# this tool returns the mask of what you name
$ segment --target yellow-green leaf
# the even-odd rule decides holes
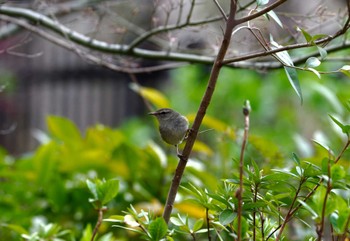
[[[343,73],[349,77],[350,77],[350,65],[344,65],[343,67],[338,70],[339,71]]]
[[[130,87],[131,89],[140,95],[145,99],[155,106],[156,106],[157,109],[161,108],[165,108],[170,107],[170,105],[168,99],[159,91],[153,88],[145,87],[143,87],[134,83],[130,85]]]

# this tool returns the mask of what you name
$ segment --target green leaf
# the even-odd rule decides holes
[[[148,228],[149,233],[151,237],[152,241],[158,241],[164,237],[167,233],[168,227],[167,229],[167,225],[165,221],[162,217],[159,217],[152,221],[151,222]]]
[[[275,54],[273,55],[280,61],[281,61],[284,66],[285,71],[288,79],[293,88],[297,94],[301,101],[301,103],[303,103],[303,99],[301,90],[297,73],[296,69],[293,68],[294,64],[292,59],[288,53],[287,51],[282,51]],[[273,40],[273,36],[271,34],[270,37],[271,49],[282,48],[280,47],[283,47]]]
[[[331,115],[329,115],[331,119],[332,119],[335,124],[336,124],[341,128],[342,132],[348,136],[349,136],[350,132],[350,125],[345,125],[343,124]]]
[[[309,44],[310,41],[311,43],[312,37],[306,30],[299,28],[297,30],[301,31],[301,32],[303,35],[305,39]]]
[[[270,11],[266,14],[273,19],[282,29],[283,27],[283,25],[279,18],[274,11],[270,10],[272,11]]]
[[[80,132],[76,125],[70,120],[62,117],[54,116],[48,116],[47,119],[47,123],[50,134],[54,137],[64,142],[70,143],[79,142],[82,140]]]
[[[4,223],[6,224],[1,224],[1,226],[5,227],[19,234],[29,234],[28,231],[21,226],[14,224],[8,224]]]
[[[39,147],[35,154],[33,161],[33,165],[35,169],[36,179],[38,185],[42,187],[45,187],[45,189],[50,188],[51,183],[52,179],[53,176],[57,175],[57,154],[56,156],[57,147],[56,143],[52,142],[50,142],[46,144]]]
[[[323,48],[319,46],[317,46],[317,48],[320,54],[321,60],[325,59],[327,55],[327,51]]]
[[[311,206],[307,204],[307,203],[303,201],[298,199],[297,201],[307,210],[313,215],[313,219],[314,218],[318,217],[318,215]]]
[[[347,221],[349,217],[350,213],[350,209],[345,207],[346,208],[339,211],[337,210],[332,213],[331,214],[329,219],[334,229],[336,234],[342,234],[346,231],[346,227]]]
[[[102,205],[106,204],[107,203],[113,199],[118,193],[119,189],[119,180],[115,179],[109,179],[111,180],[103,181],[100,183],[98,183],[97,187],[99,194],[101,198]]]
[[[292,155],[293,160],[295,161],[297,165],[300,165],[301,162],[299,158],[296,153],[293,152]]]
[[[185,225],[185,223],[180,219],[176,217],[172,217],[170,218],[171,224],[172,222],[175,226],[179,226],[180,227]]]
[[[349,100],[345,102],[344,105],[346,109],[350,112],[350,100]]]
[[[258,6],[263,6],[269,3],[269,0],[256,0]]]
[[[248,226],[249,228],[247,220],[243,217],[241,219],[241,237],[243,237],[243,240],[245,236],[246,238],[246,234],[248,230]],[[238,230],[238,219],[237,217],[234,221],[234,224],[235,230]]]
[[[319,39],[324,38],[329,36],[330,35],[322,34],[315,34],[317,35],[313,35],[311,41],[313,42]]]
[[[92,229],[90,224],[89,223],[83,231],[82,237],[81,237],[80,241],[91,241],[92,233]]]
[[[321,79],[321,74],[316,70],[312,68],[308,68],[306,69],[312,72],[320,79]]]
[[[101,181],[102,180],[95,180],[95,182],[92,182],[89,180],[86,181],[88,187],[90,191],[93,195],[94,199],[90,201],[94,202],[99,201],[100,205],[104,205],[113,199],[117,194],[119,190],[119,180],[115,179],[111,179],[106,181],[105,180]]]
[[[254,170],[254,176],[256,180],[256,181],[260,181],[261,177],[261,172],[259,167],[257,163],[253,160],[251,160],[251,163]]]
[[[204,221],[202,218],[197,220],[196,221],[193,226],[193,232],[196,232],[202,228]]]
[[[47,193],[48,199],[53,207],[56,211],[62,210],[65,206],[67,202],[67,191],[65,187],[65,182],[60,175],[52,175],[51,179],[50,186],[51,187],[47,188]]]
[[[321,63],[319,59],[315,57],[311,57],[307,59],[305,65],[306,68],[311,68],[318,67]]]
[[[219,222],[224,226],[228,225],[228,224],[232,223],[232,222],[237,215],[232,210],[226,209],[220,213],[219,218]]]
[[[320,141],[313,139],[312,141],[319,146],[323,148],[326,152],[330,152],[331,151],[332,152],[331,148],[325,143],[323,143]]]
[[[296,170],[299,176],[302,177],[303,177],[304,173],[304,169],[299,166],[296,166]]]
[[[323,158],[321,162],[321,169],[323,174],[327,176],[327,180],[328,178],[328,168],[330,160],[327,158]]]
[[[98,194],[96,184],[89,180],[86,180],[87,185],[94,198],[94,199],[98,199]]]
[[[345,65],[338,70],[339,71],[343,73],[349,77],[350,77],[350,65]]]
[[[284,66],[285,71],[289,81],[296,93],[300,99],[301,103],[303,103],[303,100],[302,93],[298,77],[297,73],[295,69],[290,67]]]
[[[328,102],[330,104],[331,104],[336,113],[343,113],[342,103],[340,102],[338,97],[336,93],[328,87],[325,86],[325,85],[315,82],[313,82],[313,83],[310,87],[319,94],[323,96]]]
[[[343,166],[337,165],[333,165],[331,168],[331,177],[333,182],[335,182],[335,181],[343,179],[346,175],[346,171],[345,171]]]

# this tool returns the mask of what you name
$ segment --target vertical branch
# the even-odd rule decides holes
[[[261,234],[261,240],[265,240],[265,239],[264,224],[265,220],[263,212],[260,211],[260,216],[261,228],[260,226]]]
[[[184,4],[184,0],[181,0],[179,4],[179,11],[178,18],[176,24],[177,25],[179,25],[181,21],[182,17],[183,10]]]
[[[190,23],[190,19],[191,19],[195,4],[195,0],[192,0],[191,2],[191,6],[188,14],[187,17],[186,23]]]
[[[253,215],[253,241],[256,241],[256,213],[257,213],[255,209],[254,208]],[[258,190],[258,186],[256,183],[253,190],[253,187],[251,191],[254,192],[253,201],[255,204],[257,200]]]
[[[208,241],[211,241],[210,228],[210,223],[209,214],[209,210],[210,209],[206,208],[206,215],[207,229],[207,233]]]
[[[91,241],[95,241],[94,240],[97,234],[98,230],[102,223],[103,219],[103,212],[107,210],[106,207],[102,207],[98,209],[98,219],[93,231],[93,233],[91,237]]]
[[[164,219],[168,224],[173,206],[181,179],[188,160],[189,156],[191,152],[198,133],[199,128],[205,115],[215,89],[219,73],[223,65],[223,61],[229,46],[231,38],[233,28],[237,25],[235,18],[235,14],[237,9],[237,0],[231,0],[230,12],[228,19],[226,23],[226,27],[223,39],[219,51],[212,68],[207,87],[202,99],[193,124],[189,131],[188,136],[182,155],[179,156],[179,162],[174,175],[168,195],[165,206],[163,214]]]
[[[242,220],[242,212],[243,202],[242,198],[243,188],[243,174],[244,154],[248,138],[249,126],[249,122],[250,106],[249,101],[246,101],[244,107],[243,106],[244,124],[244,129],[243,140],[241,148],[240,158],[239,167],[239,178],[240,182],[239,184],[239,188],[236,194],[237,200],[238,198],[238,205],[237,212],[238,218],[237,237],[237,241],[240,241],[242,237],[241,238]]]
[[[294,197],[290,207],[282,223],[278,228],[280,228],[279,232],[277,236],[276,241],[278,241],[281,239],[283,231],[286,226],[286,225],[290,220],[294,214],[293,212],[295,204],[296,203],[300,192],[303,184],[305,180],[301,180],[299,184],[298,189],[297,189]],[[270,238],[271,235],[270,234],[268,238]],[[276,229],[273,233],[278,230]]]
[[[226,21],[227,21],[227,17],[225,12],[222,8],[220,4],[219,4],[217,0],[213,0],[215,4]]]
[[[325,196],[323,202],[322,211],[321,222],[317,225],[316,232],[318,236],[317,239],[317,241],[321,241],[323,236],[324,231],[326,206],[328,198],[329,193],[330,193],[332,188],[331,185],[331,161],[329,158],[328,163],[327,169],[328,175],[327,186]]]

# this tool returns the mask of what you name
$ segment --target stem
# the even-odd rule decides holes
[[[260,218],[261,222],[260,220],[261,224],[261,237],[262,235],[261,240],[263,240],[265,239],[264,227],[264,224],[265,220],[263,212],[260,212]]]
[[[253,215],[253,241],[256,241],[256,211],[254,208]],[[255,190],[251,190],[255,192],[254,193],[253,201],[255,204],[257,200],[258,188],[258,184],[255,184],[254,189]]]
[[[208,241],[211,241],[210,228],[210,223],[209,214],[209,210],[210,209],[206,208],[206,217],[207,227],[207,231]]]
[[[332,188],[331,187],[331,167],[330,160],[329,158],[328,165],[328,176],[327,187],[324,199],[322,210],[321,223],[317,225],[316,231],[318,236],[317,241],[321,241],[322,239],[323,234],[324,230],[325,215],[326,207],[328,196]]]
[[[346,240],[347,230],[350,223],[350,215],[349,215],[346,223],[343,235],[341,236],[340,240]]]
[[[97,222],[93,231],[93,233],[91,237],[91,241],[93,241],[95,237],[97,234],[98,230],[102,223],[103,217],[103,212],[107,210],[107,208],[106,207],[102,207],[98,209],[98,218]]]
[[[294,214],[293,210],[294,210],[293,208],[297,200],[299,193],[301,190],[301,188],[305,180],[301,180],[298,187],[291,205],[285,218],[281,226],[280,225],[280,229],[276,239],[276,241],[279,241],[281,237],[283,232],[286,225],[289,221],[293,215]]]
[[[241,232],[242,226],[241,222],[242,218],[242,211],[243,203],[242,199],[243,187],[243,170],[244,156],[245,148],[247,143],[249,128],[249,115],[250,111],[249,102],[246,102],[246,103],[243,109],[244,119],[244,132],[243,139],[240,156],[239,171],[239,177],[240,181],[239,185],[239,189],[237,193],[238,204],[237,213],[238,216],[237,239],[239,241],[241,240]]]
[[[180,182],[190,154],[197,136],[199,128],[205,115],[215,89],[220,70],[223,67],[222,62],[225,56],[230,43],[232,30],[236,26],[235,15],[237,7],[236,0],[231,0],[231,4],[230,11],[228,19],[226,23],[226,27],[223,39],[219,51],[212,68],[206,91],[205,92],[196,115],[194,122],[192,126],[189,130],[188,138],[185,145],[182,155],[179,156],[179,162],[174,175],[170,189],[168,195],[163,215],[164,219],[168,224]]]
[[[335,160],[334,162],[335,164],[339,161],[341,157],[347,149],[349,147],[350,143],[350,138],[348,138],[347,142],[342,150]]]

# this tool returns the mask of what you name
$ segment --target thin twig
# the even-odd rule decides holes
[[[293,211],[292,213],[295,203],[296,203],[303,184],[306,180],[307,179],[301,179],[298,188],[294,196],[293,200],[287,213],[285,217],[283,222],[280,227],[279,232],[276,238],[276,241],[279,241],[281,238],[283,232],[286,225],[293,215]]]
[[[91,241],[94,241],[95,237],[97,234],[98,230],[102,223],[103,219],[103,212],[107,210],[107,208],[106,207],[102,207],[98,209],[98,219],[94,229],[91,237]]]
[[[331,161],[332,160],[328,159],[328,163],[327,167],[328,177],[326,191],[325,196],[323,202],[321,217],[321,220],[319,224],[315,224],[317,225],[316,230],[317,236],[318,234],[317,241],[321,241],[323,236],[325,223],[325,219],[326,215],[325,216],[326,209],[326,205],[328,200],[328,196],[330,193],[332,188],[331,185]]]
[[[253,215],[253,241],[256,241],[256,213],[257,213],[255,209],[254,208]],[[257,200],[258,190],[258,185],[259,184],[255,183],[254,188],[253,190],[253,187],[251,191],[255,194],[253,194],[253,201],[255,204]]]
[[[192,16],[195,5],[195,0],[192,0],[191,2],[191,6],[189,12],[187,16],[186,23],[189,24]]]
[[[210,226],[209,210],[207,207],[206,210],[206,215],[207,229],[207,233],[208,241],[211,241]]]
[[[213,0],[215,4],[219,10],[226,22],[228,18],[227,17],[225,12],[222,8],[218,1],[217,0]]]
[[[249,101],[246,101],[244,108],[243,106],[244,124],[244,128],[243,139],[240,153],[239,172],[239,189],[236,194],[238,201],[237,213],[238,219],[237,218],[238,223],[237,232],[237,241],[241,241],[242,236],[241,231],[242,233],[242,222],[243,202],[242,198],[243,194],[243,173],[244,159],[244,155],[248,138],[249,127],[250,117],[249,119],[250,111],[250,106]]]
[[[278,1],[277,1],[265,8],[258,12],[247,16],[236,20],[237,22],[237,24],[241,24],[257,18],[261,16],[274,9],[282,4],[288,0],[280,0]]]
[[[339,161],[341,157],[347,149],[349,147],[350,143],[350,139],[348,136],[348,139],[345,145],[338,156],[336,158],[334,162],[335,164]]]
[[[167,69],[177,68],[185,65],[185,63],[167,63],[159,65],[147,67],[137,67],[133,68],[121,66],[119,66],[113,63],[105,61],[101,58],[83,51],[73,46],[71,43],[64,39],[55,37],[55,36],[48,33],[32,25],[25,21],[11,17],[0,15],[0,19],[7,21],[12,22],[40,36],[57,45],[67,49],[75,53],[79,53],[78,56],[81,57],[87,61],[92,63],[109,69],[115,71],[129,73],[141,73],[159,71]]]

